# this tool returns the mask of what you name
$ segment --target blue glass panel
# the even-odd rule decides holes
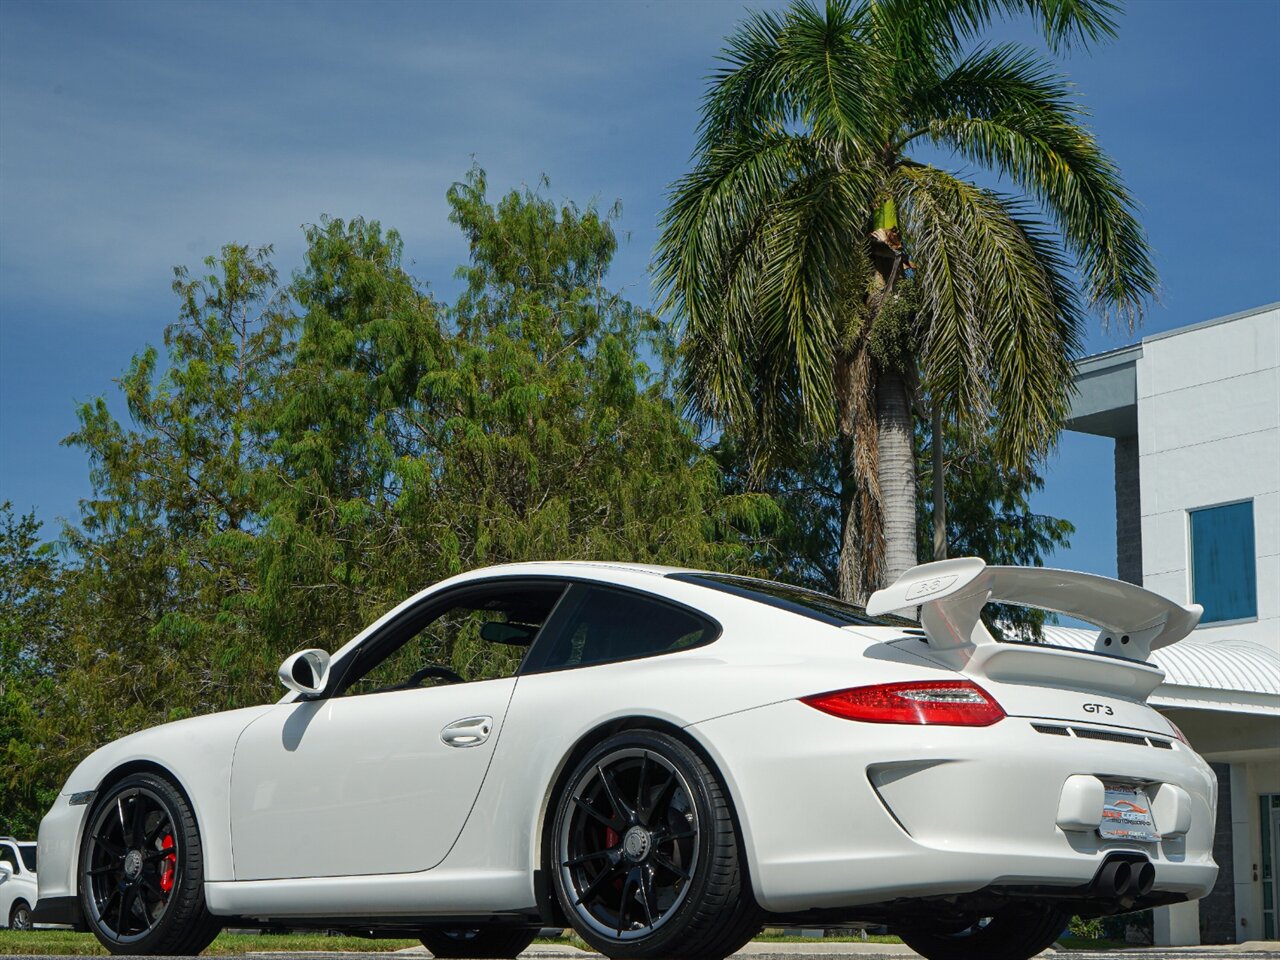
[[[1193,601],[1204,606],[1203,623],[1251,618],[1257,615],[1256,563],[1252,501],[1190,511]]]

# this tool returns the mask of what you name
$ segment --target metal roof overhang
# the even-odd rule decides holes
[[[1260,644],[1244,641],[1197,641],[1194,637],[1152,652],[1149,661],[1164,670],[1167,679],[1150,695],[1149,702],[1156,707],[1207,710],[1232,713],[1280,716],[1280,655]],[[1087,629],[1045,626],[1044,642],[1083,649],[1093,649],[1096,632]]]

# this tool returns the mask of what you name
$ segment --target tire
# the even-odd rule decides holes
[[[422,931],[420,937],[424,946],[437,958],[470,958],[477,960],[515,958],[532,943],[538,933],[536,929],[502,926],[488,926],[468,929],[439,929]]]
[[[8,921],[8,926],[10,930],[29,931],[34,929],[31,907],[24,901],[18,899],[12,907]]]
[[[733,814],[720,778],[697,753],[681,741],[662,733],[640,730],[615,734],[592,750],[568,777],[558,796],[549,849],[550,871],[559,904],[579,935],[596,950],[615,960],[648,960],[652,958],[719,960],[733,953],[759,931],[763,917],[748,883]]]
[[[84,922],[108,951],[117,954],[194,956],[210,944],[221,928],[220,921],[208,912],[204,898],[203,857],[201,840],[191,808],[181,791],[167,778],[149,772],[128,776],[103,792],[91,809],[82,841],[78,870],[79,897]]]
[[[1028,904],[1010,907],[965,929],[952,933],[923,930],[897,930],[904,943],[928,960],[1028,960],[1053,944],[1067,926],[1069,915],[1051,907]]]

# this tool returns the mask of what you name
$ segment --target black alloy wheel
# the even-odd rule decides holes
[[[1069,915],[1051,906],[1034,903],[1017,903],[989,917],[977,918],[967,925],[957,923],[947,927],[927,929],[906,929],[897,931],[904,942],[927,960],[1029,960],[1053,944],[1062,934],[1069,920]]]
[[[421,942],[436,958],[469,958],[473,960],[509,960],[516,957],[534,941],[538,929],[494,925],[474,928],[441,928],[422,931],[420,935]]]
[[[193,815],[185,798],[168,780],[149,773],[129,776],[104,793],[92,807],[81,848],[79,883],[81,904],[86,923],[105,947],[113,953],[195,955],[211,942],[220,927],[204,905],[202,851]]]
[[[9,919],[9,928],[13,930],[26,931],[34,930],[34,926],[31,908],[25,901],[19,900],[13,906]]]
[[[718,778],[700,756],[679,740],[657,732],[639,731],[615,735],[591,752],[571,775],[561,794],[553,832],[553,876],[558,898],[578,933],[593,946],[610,957],[711,957],[731,953],[759,929],[759,914],[742,870],[732,814]]]

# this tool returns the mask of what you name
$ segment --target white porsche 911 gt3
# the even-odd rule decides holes
[[[1072,913],[1095,916],[1197,898],[1212,888],[1215,776],[1146,698],[1164,676],[1146,657],[1191,632],[1201,612],[1116,580],[1058,570],[991,567],[974,558],[917,566],[861,608],[783,584],[697,571],[583,563],[533,563],[482,569],[449,579],[402,603],[333,655],[310,649],[287,658],[279,673],[289,692],[279,703],[172,723],[109,743],[78,765],[39,830],[39,920],[87,926],[114,953],[197,954],[226,923],[272,922],[381,935],[417,935],[436,956],[513,957],[542,925],[570,926],[609,958],[726,957],[767,924],[886,923],[925,957],[1023,960],[1053,942]],[[1101,626],[1094,652],[994,640],[978,616],[990,600],[1059,610]],[[491,676],[496,662],[511,662],[510,676]],[[483,659],[515,645],[523,655]]]

